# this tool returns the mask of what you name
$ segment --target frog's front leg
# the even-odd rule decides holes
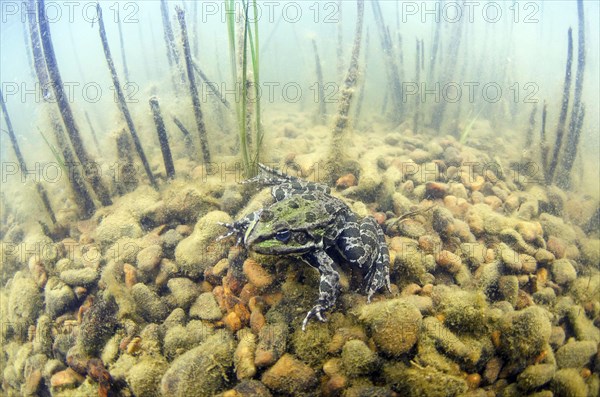
[[[228,230],[227,232],[217,238],[217,241],[227,238],[233,235],[237,236],[236,245],[240,245],[241,243],[245,243],[245,236],[248,228],[258,220],[263,210],[259,210],[251,213],[240,219],[231,223],[216,222],[221,226],[225,226]]]
[[[323,317],[323,313],[332,307],[335,303],[340,290],[339,280],[340,276],[333,266],[335,262],[323,251],[320,250],[303,255],[302,258],[312,266],[318,269],[320,274],[319,295],[317,303],[307,314],[302,324],[302,330],[304,331],[311,317],[316,317],[323,322],[327,320]]]

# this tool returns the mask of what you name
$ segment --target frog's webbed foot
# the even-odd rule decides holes
[[[241,245],[245,233],[245,229],[243,226],[238,224],[238,222],[230,223],[216,222],[221,226],[227,227],[228,231],[221,235],[217,237],[215,241],[220,241],[228,238],[232,236],[236,236],[236,245]]]
[[[323,313],[331,308],[335,303],[340,289],[339,282],[339,273],[333,268],[334,262],[324,251],[316,251],[305,255],[301,258],[312,266],[318,269],[320,273],[319,296],[317,303],[307,314],[302,323],[302,329],[304,332],[310,318],[314,317],[323,322],[327,321],[323,315]]]

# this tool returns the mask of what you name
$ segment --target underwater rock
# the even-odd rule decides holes
[[[46,313],[53,319],[66,312],[71,309],[71,307],[76,301],[76,297],[71,288],[62,281],[56,277],[51,277],[48,281],[44,290]]]
[[[228,391],[223,393],[218,397],[271,397],[272,395],[269,390],[264,384],[257,380],[249,379],[244,379],[236,385],[234,389]]]
[[[163,350],[166,358],[171,360],[180,355],[204,342],[210,336],[214,333],[214,329],[210,326],[198,320],[192,320],[186,325],[180,324],[171,326],[166,330],[163,341]]]
[[[557,350],[556,355],[556,361],[559,368],[581,368],[587,365],[597,353],[598,347],[596,342],[592,341],[570,341]]]
[[[70,286],[89,286],[93,284],[97,281],[99,275],[95,269],[86,267],[86,268],[67,270],[61,272],[59,276],[61,280]]]
[[[500,327],[500,351],[508,358],[513,361],[518,362],[526,361],[541,353],[544,347],[548,343],[551,332],[551,325],[546,311],[540,307],[532,306],[520,311],[506,313],[501,320]]]
[[[35,330],[35,338],[33,341],[33,346],[34,352],[42,354],[48,357],[52,357],[52,350],[53,338],[52,334],[54,325],[50,317],[46,315],[41,315],[38,319]]]
[[[378,360],[377,354],[370,349],[363,341],[354,339],[346,342],[342,350],[341,359],[341,363],[344,373],[350,377],[355,377],[368,374],[372,372],[377,368]]]
[[[203,274],[205,270],[213,266],[222,258],[226,256],[229,249],[230,244],[225,241],[216,241],[217,238],[225,232],[224,227],[219,225],[218,222],[227,223],[231,223],[232,219],[227,213],[220,211],[213,211],[208,213],[197,222],[191,235],[182,240],[177,246],[175,250],[175,257],[179,272],[184,275],[193,279],[197,279]]]
[[[112,298],[105,299],[100,296],[84,314],[80,327],[77,339],[77,345],[80,346],[84,353],[91,356],[98,356],[102,350],[106,341],[113,335],[117,326],[116,314],[118,307]]]
[[[577,273],[574,267],[568,259],[558,259],[553,261],[551,265],[551,271],[553,276],[553,280],[558,284],[562,286],[567,285],[573,282],[577,277]]]
[[[95,240],[105,247],[114,243],[122,237],[137,238],[141,237],[143,233],[142,229],[137,219],[132,215],[126,211],[120,210],[103,218],[102,221],[95,230]]]
[[[461,270],[462,264],[461,257],[449,251],[443,250],[436,254],[435,257],[436,263],[441,267],[445,269],[450,273],[454,274]]]
[[[51,387],[56,390],[60,390],[70,388],[74,388],[84,381],[84,377],[71,369],[72,368],[67,368],[66,370],[60,371],[52,375],[50,382]]]
[[[368,339],[363,328],[359,326],[353,326],[349,327],[341,327],[336,330],[330,342],[328,347],[327,352],[335,354],[340,352],[347,341],[356,339],[364,342]]]
[[[22,272],[17,272],[12,280],[8,300],[8,319],[12,328],[19,337],[26,336],[26,331],[29,325],[35,324],[38,314],[42,309],[42,298],[37,285],[33,279],[29,278]]]
[[[161,391],[163,395],[186,397],[213,396],[225,386],[227,380],[226,374],[232,366],[235,343],[232,336],[228,331],[220,330],[200,345],[188,351],[175,359],[171,364],[161,379]]]
[[[131,367],[126,376],[126,380],[130,390],[135,396],[160,397],[160,385],[161,379],[168,367],[168,363],[163,359],[150,356],[144,356],[141,360]]]
[[[281,323],[276,323],[274,324],[267,324],[260,330],[258,343],[255,358],[255,364],[258,368],[269,366],[275,363],[281,356],[285,352],[287,347],[288,329],[286,325]]]
[[[200,291],[198,285],[191,280],[187,278],[173,278],[168,280],[167,286],[171,292],[175,306],[188,310],[192,304],[197,298]]]
[[[347,188],[352,186],[356,186],[357,180],[357,179],[354,174],[350,173],[345,175],[344,175],[337,179],[336,184],[335,182],[336,189],[341,190],[343,190]]]
[[[262,266],[254,260],[249,258],[244,261],[243,266],[243,271],[246,276],[251,284],[255,286],[258,290],[262,290],[266,288],[272,284],[274,280],[272,275]]]
[[[579,244],[581,251],[582,256],[585,261],[589,264],[595,266],[600,262],[600,240],[598,239],[585,238],[579,240]]]
[[[600,331],[586,315],[584,309],[580,306],[574,305],[567,308],[567,318],[570,325],[578,340],[589,341],[593,341],[600,344]]]
[[[145,273],[152,273],[158,266],[162,257],[163,252],[161,245],[154,244],[140,250],[137,254],[137,269]]]
[[[573,228],[569,225],[565,224],[564,219],[546,213],[542,213],[539,217],[539,222],[541,223],[544,233],[546,237],[554,236],[559,237],[568,243],[571,243],[575,241],[577,237],[575,232]]]
[[[584,380],[577,369],[571,368],[557,370],[551,384],[551,388],[554,393],[554,396],[559,397],[586,397],[588,394],[588,388]]]
[[[317,385],[317,378],[313,369],[300,361],[290,354],[286,353],[271,367],[263,373],[261,380],[268,388],[275,392],[281,393],[294,394],[307,391],[313,388]]]
[[[144,319],[150,322],[160,323],[167,317],[169,313],[167,305],[162,300],[159,296],[146,285],[142,283],[137,283],[132,287],[131,292],[133,299],[135,302],[138,310]]]
[[[517,385],[521,390],[528,391],[535,389],[544,385],[551,381],[555,373],[556,369],[554,365],[550,364],[538,364],[529,366],[517,376]]]
[[[438,287],[434,287],[433,298],[437,304],[438,310],[444,314],[444,325],[455,332],[462,333],[483,333],[486,329],[486,310],[487,306],[485,296],[480,292],[469,292],[456,289],[450,290],[445,290]]]
[[[410,397],[427,396],[439,396],[452,397],[461,395],[467,391],[468,387],[466,381],[459,377],[443,373],[432,367],[420,368],[407,368],[403,363],[392,363],[384,366],[383,374],[387,384],[391,385],[392,389],[402,396]]]
[[[190,308],[190,317],[194,318],[198,318],[204,320],[212,321],[216,321],[221,319],[223,315],[221,310],[212,292],[206,292],[201,294],[200,294]]]
[[[417,341],[422,321],[422,316],[419,310],[413,305],[407,302],[403,299],[392,299],[373,303],[362,306],[359,310],[359,319],[368,325],[371,336],[377,347],[386,354],[393,356],[399,356],[406,353],[414,346]]]
[[[296,357],[311,366],[318,366],[326,358],[328,347],[331,341],[331,333],[329,329],[328,324],[320,322],[312,322],[307,325],[305,332],[299,327],[292,335],[291,341]]]
[[[256,367],[254,363],[257,338],[247,327],[237,332],[237,338],[239,342],[234,353],[234,366],[237,379],[240,380],[254,377],[256,373]]]

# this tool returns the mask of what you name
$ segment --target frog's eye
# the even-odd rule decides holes
[[[284,231],[277,232],[275,236],[276,239],[281,242],[286,243],[290,240],[291,236],[291,232],[288,230],[282,230]]]

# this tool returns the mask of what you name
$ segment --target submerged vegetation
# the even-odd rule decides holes
[[[531,25],[510,20],[478,25],[466,18],[450,21],[444,10],[462,5],[436,0],[423,28],[407,21],[416,2],[285,2],[285,13],[275,18],[263,1],[227,0],[221,3],[166,0],[126,4],[140,7],[140,23],[131,30],[129,7],[97,5],[94,20],[75,26],[70,45],[63,40],[63,21],[51,21],[49,2],[28,0],[18,36],[2,25],[2,43],[12,62],[2,66],[2,154],[0,297],[0,394],[8,396],[211,396],[234,397],[283,395],[370,396],[598,396],[600,385],[600,201],[589,176],[598,174],[600,166],[589,160],[590,144],[599,134],[590,103],[598,103],[597,5],[579,0],[560,12],[560,37],[566,20],[579,24],[566,32],[566,65],[551,58],[555,47],[552,18]],[[352,242],[346,246],[368,257],[375,229],[380,253],[389,251],[390,290],[376,292],[370,302],[359,287],[374,274],[345,262],[346,256],[324,251],[323,230]],[[68,82],[76,69],[81,76],[94,70],[114,88],[109,101],[70,100]],[[19,63],[36,84],[40,101],[19,103],[4,71]],[[540,104],[514,99],[529,89],[512,84],[559,71],[565,82],[536,86]],[[330,284],[340,288],[335,305],[303,326],[302,317],[316,303],[331,302]],[[499,97],[469,98],[478,85],[505,90]],[[295,256],[284,255],[289,251],[318,256],[320,273]],[[259,161],[294,176],[285,180],[277,172],[257,175]],[[308,189],[302,200],[285,200],[299,184]],[[19,41],[25,38],[23,60],[5,36]],[[263,255],[245,248],[253,238],[265,247]],[[344,202],[344,222],[333,216],[338,199]],[[551,18],[558,8],[546,2],[540,17]],[[496,5],[510,15],[520,3]],[[530,35],[545,45],[527,48]],[[294,11],[311,21],[291,22]],[[258,192],[258,181],[275,188]],[[238,234],[227,238],[225,225]],[[379,40],[369,45],[369,31]]]

